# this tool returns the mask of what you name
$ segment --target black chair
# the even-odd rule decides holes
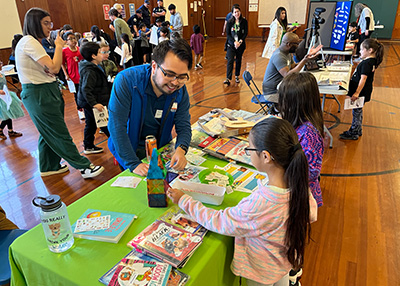
[[[253,78],[249,71],[244,71],[243,76],[243,78],[246,83],[249,87],[253,95],[251,102],[254,103],[259,104],[260,108],[255,112],[258,113],[261,111],[265,114],[270,114],[275,115],[278,113],[277,110],[277,104],[274,102],[266,100],[263,94],[262,94],[257,86],[253,80]]]

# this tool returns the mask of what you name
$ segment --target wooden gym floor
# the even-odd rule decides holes
[[[372,101],[365,106],[363,136],[357,141],[342,141],[338,139],[339,133],[349,128],[351,121],[351,112],[347,111],[337,112],[337,103],[331,99],[326,101],[324,118],[334,138],[333,149],[325,148],[321,179],[324,206],[319,208],[318,221],[312,225],[312,240],[307,249],[303,276],[301,280],[303,285],[399,285],[400,277],[400,221],[400,129],[400,42],[385,42],[385,57],[383,63],[376,71]],[[59,194],[67,205],[73,202],[121,172],[113,163],[113,158],[108,150],[106,135],[96,134],[96,144],[106,149],[104,153],[87,156],[94,164],[103,165],[106,170],[96,179],[84,180],[78,171],[70,167],[70,172],[65,174],[41,178],[38,168],[37,131],[26,112],[26,117],[14,120],[14,129],[24,133],[23,137],[0,141],[0,204],[6,211],[9,218],[21,228],[28,229],[39,223],[38,210],[33,207],[31,201],[37,195]],[[190,80],[187,84],[191,102],[192,124],[201,115],[216,107],[255,111],[258,107],[250,102],[251,92],[244,82],[226,87],[222,84],[225,77],[226,65],[223,49],[225,39],[210,39],[206,44],[204,62],[204,69],[190,72]],[[249,39],[242,63],[242,72],[246,69],[252,73],[260,89],[267,62],[261,55],[264,43],[257,39]],[[72,94],[64,91],[66,103],[65,119],[78,150],[83,151],[82,145],[84,122],[79,120]],[[338,98],[343,103],[344,95]]]

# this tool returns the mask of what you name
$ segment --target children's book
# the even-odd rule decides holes
[[[210,136],[207,133],[200,131],[196,129],[192,129],[192,136],[190,144],[191,146],[196,147],[206,139]]]
[[[364,104],[365,97],[359,97],[357,100],[353,101],[351,101],[351,98],[346,98],[344,102],[344,110],[352,109],[361,108],[365,105]]]
[[[97,108],[93,108],[93,112],[95,119],[96,125],[98,128],[102,127],[106,127],[108,123],[108,117],[109,119],[107,107],[105,106],[104,106],[102,111],[98,111]]]
[[[233,149],[236,145],[240,143],[240,140],[235,138],[232,138],[228,141],[217,150],[217,154],[218,153],[225,156],[229,151]]]
[[[225,156],[230,159],[243,163],[247,164],[252,166],[251,159],[249,155],[248,157],[245,153],[245,148],[248,147],[249,147],[249,143],[245,141],[242,141],[239,143],[230,150]]]
[[[169,275],[171,271],[171,266],[166,263],[133,259],[124,258],[118,265],[108,285],[111,286],[166,286],[168,282]]]
[[[131,240],[127,245],[131,248],[135,248],[139,251],[147,255],[153,256],[177,268],[183,267],[195,250],[202,243],[202,237],[189,232],[160,220],[156,220],[156,221],[143,230],[143,231]]]
[[[132,223],[137,217],[137,216],[133,214],[121,213],[117,212],[107,211],[93,209],[89,209],[79,218],[90,218],[97,217],[106,216],[110,215],[110,227],[106,229],[86,231],[76,233],[72,234],[76,237],[93,240],[108,242],[117,243]],[[76,226],[76,223],[72,225],[72,229],[74,230]]]
[[[183,181],[187,181],[200,182],[199,178],[198,180],[198,174],[203,170],[208,168],[187,164],[183,170],[177,170],[173,169],[170,165],[170,161],[168,161],[165,165],[166,168],[168,172],[178,174],[177,178]],[[173,181],[169,181],[170,184]]]
[[[177,205],[174,205],[170,208],[157,219],[168,223],[181,229],[183,229],[191,233],[198,235],[202,237],[207,233],[207,229],[206,229],[198,223],[192,218],[188,215]]]
[[[258,181],[259,179],[264,186],[268,183],[268,178],[266,174],[257,171],[253,169],[251,169],[231,163],[223,168],[226,172],[230,174],[234,179],[233,185],[235,189],[240,191],[252,193],[254,191],[258,188]]]
[[[211,136],[209,136],[199,144],[198,143],[198,147],[203,148],[204,148],[208,146],[216,140],[217,139]]]
[[[167,286],[181,286],[185,285],[190,278],[190,276],[172,267],[168,279]],[[148,256],[142,253],[137,252],[136,250],[131,250],[123,259],[139,260],[151,262],[160,262],[160,260],[150,256]],[[102,276],[99,278],[99,282],[105,285],[109,285],[109,284],[121,261],[116,264]]]

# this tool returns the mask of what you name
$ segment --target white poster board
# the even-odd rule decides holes
[[[22,34],[22,29],[15,0],[0,0],[0,10],[2,14],[2,17],[0,17],[0,49],[7,48],[11,48],[11,43],[15,34]]]
[[[274,18],[276,10],[280,7],[284,7],[286,9],[288,17],[288,23],[292,23],[297,22],[300,24],[304,24],[306,20],[306,14],[307,10],[308,2],[307,0],[282,0],[278,1],[272,0],[260,0],[258,4],[258,11],[259,9],[258,18],[258,25],[270,25]]]

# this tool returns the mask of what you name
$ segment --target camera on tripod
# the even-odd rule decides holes
[[[312,24],[312,28],[315,32],[316,31],[320,28],[320,24],[324,24],[325,23],[325,19],[320,16],[322,13],[326,11],[326,9],[322,7],[317,7],[314,12],[313,15]]]

